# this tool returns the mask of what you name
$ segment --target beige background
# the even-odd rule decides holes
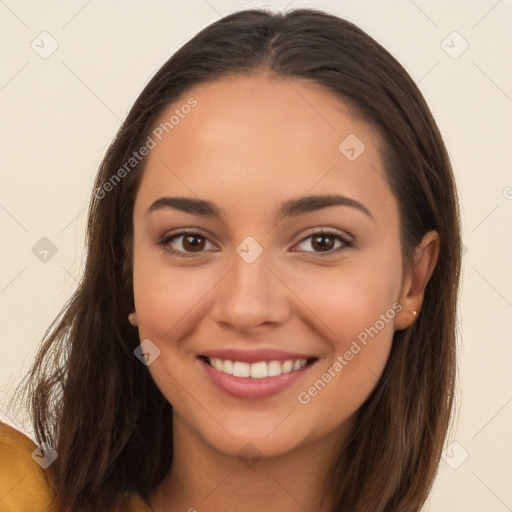
[[[74,289],[82,268],[87,203],[98,164],[126,113],[148,79],[173,52],[200,29],[227,13],[247,7],[318,7],[351,20],[372,35],[400,60],[424,93],[445,138],[456,173],[461,197],[465,248],[460,325],[460,379],[457,422],[438,477],[426,511],[439,512],[501,512],[512,510],[511,461],[512,390],[511,381],[512,360],[511,327],[512,289],[509,268],[512,257],[511,226],[512,217],[511,134],[512,116],[511,36],[512,2],[507,0],[451,1],[404,0],[390,1],[243,2],[230,0],[152,1],[148,2],[91,0],[33,2],[0,0],[0,37],[3,58],[0,73],[1,132],[0,245],[0,303],[3,330],[0,365],[0,408],[4,406],[33,358],[39,340]],[[45,236],[56,246],[58,252],[43,263],[32,252],[33,246]],[[44,54],[58,43],[58,48],[50,56]]]

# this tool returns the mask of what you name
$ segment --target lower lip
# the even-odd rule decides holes
[[[247,399],[263,399],[275,395],[284,390],[292,386],[297,382],[315,365],[315,361],[297,370],[277,376],[258,379],[241,377],[237,377],[220,371],[214,368],[204,360],[199,358],[199,362],[211,381],[218,389],[231,396],[236,398]]]

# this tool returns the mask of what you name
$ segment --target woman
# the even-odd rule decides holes
[[[89,212],[87,265],[80,286],[45,340],[27,382],[38,441],[46,443],[37,452],[21,434],[2,426],[3,452],[26,462],[11,477],[30,471],[26,485],[44,495],[31,509],[73,510],[328,511],[420,511],[434,479],[451,414],[455,373],[455,323],[461,249],[455,184],[445,146],[423,97],[407,73],[387,51],[353,24],[317,10],[299,9],[280,14],[255,9],[232,14],[208,26],[172,56],[144,88],[108,151],[98,173]],[[14,510],[22,510],[14,490],[3,498]],[[39,457],[50,463],[41,471],[33,461]]]

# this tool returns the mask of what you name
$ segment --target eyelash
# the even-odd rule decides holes
[[[305,251],[308,252],[312,252],[322,257],[329,257],[340,253],[352,247],[353,247],[353,242],[348,240],[338,233],[326,230],[312,232],[312,233],[301,240],[297,245],[301,244],[310,238],[319,235],[326,236],[341,241],[342,246],[327,252]],[[193,257],[196,254],[201,254],[202,250],[197,253],[186,253],[182,251],[177,251],[168,247],[169,243],[182,236],[197,236],[204,239],[208,238],[197,231],[189,230],[183,230],[179,232],[162,238],[157,245],[161,247],[166,252],[175,256],[185,258]]]

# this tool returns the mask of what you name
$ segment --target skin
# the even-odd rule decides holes
[[[410,266],[401,257],[398,204],[386,180],[379,153],[380,137],[336,96],[317,85],[301,80],[276,80],[263,73],[245,77],[230,77],[192,88],[161,117],[163,122],[192,96],[199,102],[149,153],[133,211],[135,311],[129,321],[138,327],[141,341],[148,338],[160,349],[160,355],[147,367],[160,390],[173,406],[174,460],[168,475],[149,497],[152,510],[246,511],[277,510],[288,512],[303,510],[329,511],[329,498],[322,485],[353,424],[355,413],[375,387],[388,359],[394,330],[407,328],[420,313],[424,289],[437,260],[439,241],[436,231],[426,234]],[[229,346],[244,348],[271,347],[317,355],[318,361],[296,385],[271,397],[257,400],[244,400],[228,396],[210,384],[201,370],[197,355],[208,348]],[[298,403],[298,393],[308,390],[365,329],[374,325],[384,312],[400,302],[402,309],[308,404]],[[275,222],[273,213],[284,200],[334,192],[363,203],[373,217],[351,206],[333,206]],[[151,204],[162,196],[201,198],[215,203],[223,210],[223,220],[167,209],[146,213]],[[157,242],[182,228],[199,229],[204,245],[198,252],[182,236],[167,245],[192,256],[181,258],[165,251]],[[339,253],[341,240],[326,246],[329,256],[309,237],[324,227],[354,242]],[[350,162],[337,147],[350,134],[354,134],[367,146],[357,159]],[[264,250],[250,265],[235,250],[250,235]],[[251,467],[236,456],[247,442],[258,455]]]

